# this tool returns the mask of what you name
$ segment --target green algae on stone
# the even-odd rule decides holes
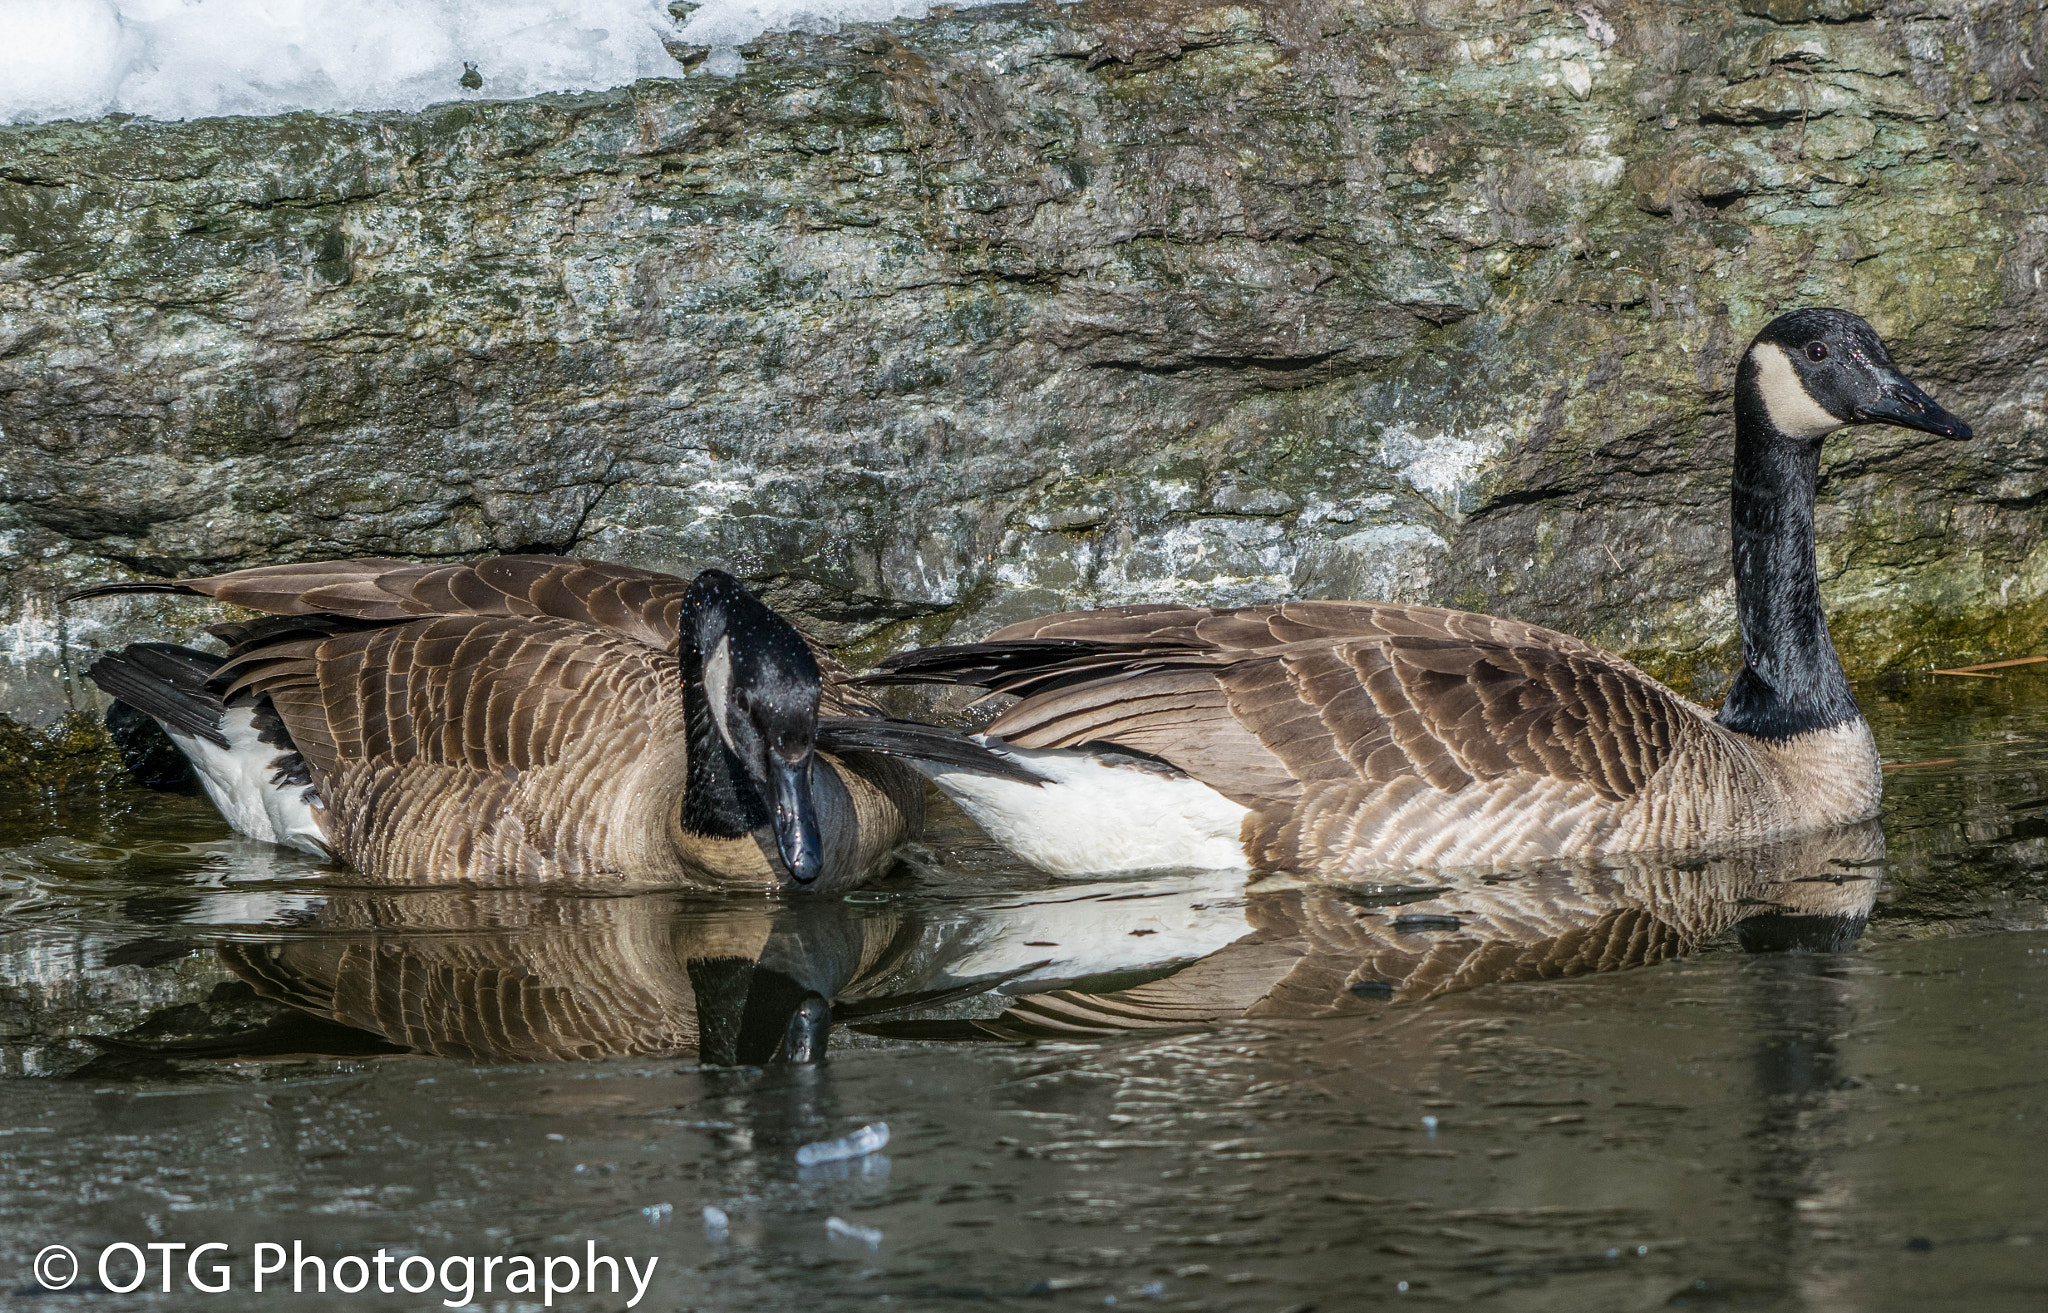
[[[99,720],[74,712],[46,728],[36,729],[0,716],[0,811],[22,810],[68,795],[127,785],[129,781],[117,751]]]

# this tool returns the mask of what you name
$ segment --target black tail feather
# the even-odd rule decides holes
[[[177,594],[197,596],[204,595],[176,580],[158,580],[154,581],[122,581],[89,585],[69,592],[59,600],[65,603],[104,596],[124,594]]]
[[[246,621],[217,623],[207,627],[206,632],[228,645],[227,660],[233,660],[262,647],[296,638],[321,638],[381,627],[389,623],[385,621],[365,621],[324,613],[302,615],[265,615]]]
[[[1192,658],[1202,660],[1209,655],[1200,649],[1177,645],[1144,644],[1075,639],[1030,639],[935,647],[907,652],[888,658],[855,682],[865,685],[937,683],[981,687],[991,692],[1025,696],[1089,683]]]
[[[881,718],[820,718],[816,746],[828,752],[876,752],[1028,784],[1044,784],[1045,778],[1015,759],[974,741],[955,730],[913,722]]]
[[[221,726],[226,707],[208,683],[223,658],[169,643],[143,642],[100,657],[86,673],[102,691],[156,720],[168,730],[208,739],[223,748],[230,746]]]
[[[1089,640],[1046,639],[980,643],[931,647],[898,654],[879,663],[874,671],[860,677],[858,682],[869,685],[948,683],[992,688],[1009,676],[1026,675],[1052,665],[1060,665],[1077,658],[1127,652],[1125,645]]]

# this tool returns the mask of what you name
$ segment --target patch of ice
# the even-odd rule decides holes
[[[452,100],[518,98],[547,92],[599,89],[682,72],[660,40],[677,29],[662,0],[57,0],[0,0],[0,122],[96,117],[117,111],[162,119],[275,114],[296,110],[413,109]],[[474,63],[481,85],[464,85],[465,65]]]
[[[680,39],[689,44],[733,48],[767,31],[786,31],[835,34],[843,23],[873,22],[926,16],[932,5],[924,0],[709,0],[690,14],[681,27]],[[995,0],[968,0],[953,7],[963,8]]]
[[[837,1216],[827,1218],[826,1227],[828,1235],[833,1238],[853,1241],[864,1245],[870,1249],[878,1249],[884,1238],[883,1232],[879,1229],[850,1222]]]
[[[831,1140],[809,1143],[799,1147],[795,1155],[798,1165],[804,1166],[865,1156],[877,1152],[889,1143],[890,1133],[887,1123],[878,1122],[863,1126],[849,1135]]]
[[[744,69],[744,60],[737,49],[731,46],[720,46],[712,51],[705,63],[706,74],[723,78],[737,77]]]
[[[925,16],[928,0],[710,0],[678,25],[663,0],[0,0],[0,123],[94,118],[117,112],[169,120],[296,111],[409,110],[461,99],[515,99],[553,91],[603,90],[646,78],[684,75],[662,38],[715,48],[704,69],[713,76],[736,76],[745,64],[735,47],[769,31],[837,32],[841,24]]]

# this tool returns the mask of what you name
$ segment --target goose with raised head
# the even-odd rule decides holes
[[[1001,629],[982,642],[910,652],[884,661],[873,683],[954,682],[1021,697],[988,726],[983,740],[1051,780],[1036,788],[930,766],[926,772],[997,840],[1042,869],[1063,874],[1183,867],[1343,872],[1711,847],[1790,835],[1875,816],[1882,788],[1877,752],[1826,630],[1814,557],[1814,497],[1822,439],[1845,425],[1879,422],[1962,439],[1971,431],[1901,373],[1868,323],[1843,310],[1807,309],[1777,317],[1758,334],[1737,365],[1732,513],[1734,574],[1744,665],[1718,715],[1685,699],[1625,661],[1569,635],[1512,620],[1422,606],[1309,601],[1224,609],[1146,606],[1061,614]]]
[[[832,658],[725,572],[707,569],[690,579],[600,562],[514,555],[452,565],[369,559],[264,567],[197,579],[103,584],[71,594],[168,593],[202,596],[271,613],[250,623],[214,627],[230,648],[224,658],[168,644],[140,643],[98,659],[88,673],[103,691],[160,722],[231,825],[245,835],[339,858],[375,884],[545,884],[614,892],[663,887],[847,887],[877,873],[922,823],[923,783],[905,761],[1031,778],[1025,770],[948,731],[889,719]]]

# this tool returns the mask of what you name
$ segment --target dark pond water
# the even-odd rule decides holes
[[[1168,879],[1079,884],[1016,869],[956,822],[899,878],[846,900],[795,903],[375,893],[329,887],[317,862],[232,840],[203,802],[144,793],[19,810],[0,832],[0,1302],[32,1309],[218,1308],[623,1308],[634,1289],[591,1256],[655,1263],[637,1308],[722,1310],[918,1308],[1321,1310],[1417,1306],[1483,1309],[2039,1309],[2048,1295],[2048,934],[2048,676],[2023,670],[1998,680],[1940,680],[1867,700],[1892,773],[1883,825],[1705,862],[1422,876],[1373,886]],[[876,1122],[891,1128],[881,1153],[799,1167],[796,1149]],[[64,1294],[43,1293],[31,1264],[52,1243],[75,1250],[83,1271]],[[829,1006],[829,1060],[809,1067],[771,1059],[817,1038]],[[297,1245],[303,1294],[291,1296],[291,1266],[253,1292],[255,1258],[274,1265]],[[225,1294],[195,1292],[184,1253],[146,1246],[212,1243],[192,1271]],[[315,1262],[364,1293],[314,1295]]]

